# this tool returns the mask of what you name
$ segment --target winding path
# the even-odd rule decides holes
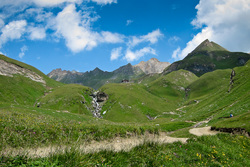
[[[133,148],[137,146],[141,145],[147,142],[151,142],[161,144],[171,143],[178,142],[186,143],[188,139],[189,138],[176,138],[167,136],[166,133],[161,132],[159,135],[155,135],[147,133],[144,135],[140,136],[136,136],[128,138],[122,138],[118,137],[113,139],[101,141],[100,142],[94,141],[87,143],[77,144],[73,146],[52,146],[36,148],[22,148],[20,149],[10,148],[0,151],[0,155],[10,156],[25,155],[32,158],[33,157],[47,157],[51,155],[56,154],[64,153],[72,148],[76,149],[82,153],[90,153],[99,152],[105,150],[118,152],[121,151],[129,151]],[[190,133],[196,135],[196,136],[209,135],[214,135],[218,133],[219,132],[211,131],[211,127],[205,127],[203,128],[194,128],[189,130]]]

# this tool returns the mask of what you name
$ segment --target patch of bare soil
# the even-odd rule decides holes
[[[189,134],[190,133],[197,136],[210,135],[215,135],[220,132],[214,131],[211,130],[211,126],[207,126],[209,127],[198,128],[194,128],[189,130]]]

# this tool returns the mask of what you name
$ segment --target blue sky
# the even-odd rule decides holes
[[[146,61],[154,57],[162,61],[171,63],[182,59],[204,40],[209,39],[232,51],[250,52],[250,0],[129,0],[17,0],[0,0],[0,53],[31,65],[37,68],[46,74],[57,68],[61,68],[64,70],[76,70],[82,72],[93,70],[96,66],[105,71],[112,71],[130,62],[133,66],[141,61]]]

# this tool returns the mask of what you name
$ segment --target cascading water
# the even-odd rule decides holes
[[[93,116],[98,118],[102,118],[101,113],[100,112],[102,108],[100,104],[98,102],[98,93],[100,92],[96,91],[98,92],[95,92],[91,95],[93,99],[92,101],[92,105],[94,109],[93,111],[92,109],[92,112]]]

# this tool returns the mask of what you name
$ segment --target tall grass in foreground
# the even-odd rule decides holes
[[[117,137],[127,137],[131,136],[142,135],[146,132],[153,134],[157,134],[161,131],[173,131],[182,128],[188,127],[192,125],[192,123],[178,122],[174,122],[166,123],[156,126],[156,123],[152,122],[148,124],[136,124],[114,123],[100,119],[95,119],[86,115],[67,113],[59,113],[55,110],[48,110],[22,106],[15,106],[11,107],[7,104],[0,104],[0,151],[10,148],[33,148],[54,145],[61,145],[65,146],[77,143],[81,143],[93,141],[93,140],[98,141],[110,139]]]
[[[74,149],[69,150],[62,154],[54,155],[44,158],[38,158],[32,159],[24,156],[10,157],[1,157],[1,166],[67,166],[219,166],[250,166],[250,141],[248,137],[225,134],[220,134],[215,136],[206,136],[190,139],[186,145],[179,142],[171,144],[165,144],[161,145],[153,143],[148,143],[138,146],[127,152],[122,151],[117,153],[112,151],[105,151],[94,153],[84,154]]]

